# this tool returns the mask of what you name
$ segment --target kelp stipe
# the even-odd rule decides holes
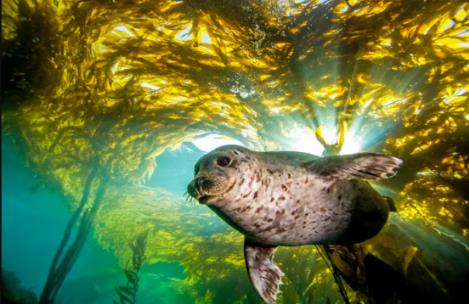
[[[113,299],[113,303],[118,304],[136,304],[136,298],[139,286],[139,272],[145,260],[146,239],[148,235],[148,230],[136,236],[134,242],[129,245],[131,249],[132,253],[132,260],[128,262],[128,264],[124,271],[127,281],[126,285],[116,287],[115,290],[119,298],[119,301]]]

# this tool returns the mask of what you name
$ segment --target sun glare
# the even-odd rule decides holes
[[[299,127],[289,132],[289,138],[291,141],[291,143],[288,147],[290,150],[302,152],[309,153],[320,156],[324,150],[324,147],[318,141],[314,135],[314,132],[306,128]]]
[[[185,41],[190,39],[191,37],[192,24],[190,24],[186,27],[180,32],[176,35],[176,39],[181,41]]]
[[[209,134],[204,136],[196,138],[191,142],[197,147],[197,148],[205,152],[208,152],[213,150],[221,146],[226,145],[244,145],[239,141],[229,137],[217,134]]]
[[[360,143],[357,139],[357,138],[346,134],[345,139],[342,149],[341,148],[340,154],[351,154],[355,153],[360,152],[361,148]]]
[[[126,35],[130,37],[134,36],[134,34],[124,25],[119,25],[114,28],[114,31],[118,32],[121,35]]]

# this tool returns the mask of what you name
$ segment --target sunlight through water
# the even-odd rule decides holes
[[[2,5],[2,134],[12,138],[5,144],[9,157],[1,160],[6,169],[5,214],[6,229],[2,229],[2,244],[7,253],[1,269],[15,285],[10,289],[37,299],[28,303],[183,303],[229,304],[260,302],[246,275],[242,236],[204,205],[186,201],[188,184],[194,177],[194,165],[201,156],[223,145],[241,145],[256,151],[299,151],[323,157],[366,152],[389,154],[404,161],[394,177],[370,182],[394,211],[381,233],[363,243],[341,249],[311,246],[280,248],[275,257],[285,274],[278,303],[458,303],[458,296],[466,297],[469,257],[469,3],[464,0],[441,1],[345,0],[186,0],[166,1],[154,0],[98,1],[76,0],[3,0]],[[385,285],[378,275],[386,268],[394,283]],[[63,211],[41,207],[37,199],[53,203]],[[333,262],[342,273],[334,273]]]

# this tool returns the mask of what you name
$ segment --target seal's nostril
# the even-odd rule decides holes
[[[200,190],[201,187],[203,182],[203,178],[199,177],[200,178],[196,178],[194,182],[196,187]]]
[[[194,182],[195,187],[200,193],[208,191],[213,185],[213,182],[210,180],[204,177],[199,177],[195,179]]]
[[[207,185],[208,180],[203,177],[199,177],[194,180],[195,187],[199,190],[199,192],[204,189]]]

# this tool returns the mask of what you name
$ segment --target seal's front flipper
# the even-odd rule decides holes
[[[250,279],[257,292],[264,301],[269,304],[275,303],[281,281],[284,274],[273,262],[273,256],[277,246],[267,246],[258,244],[245,238],[244,248],[244,252],[246,265]]]
[[[358,154],[335,156],[324,157],[305,163],[307,170],[316,175],[322,177],[327,180],[346,180],[359,178],[370,179],[390,178],[395,175],[398,167],[402,164],[402,160],[394,157],[376,153],[358,153]]]

